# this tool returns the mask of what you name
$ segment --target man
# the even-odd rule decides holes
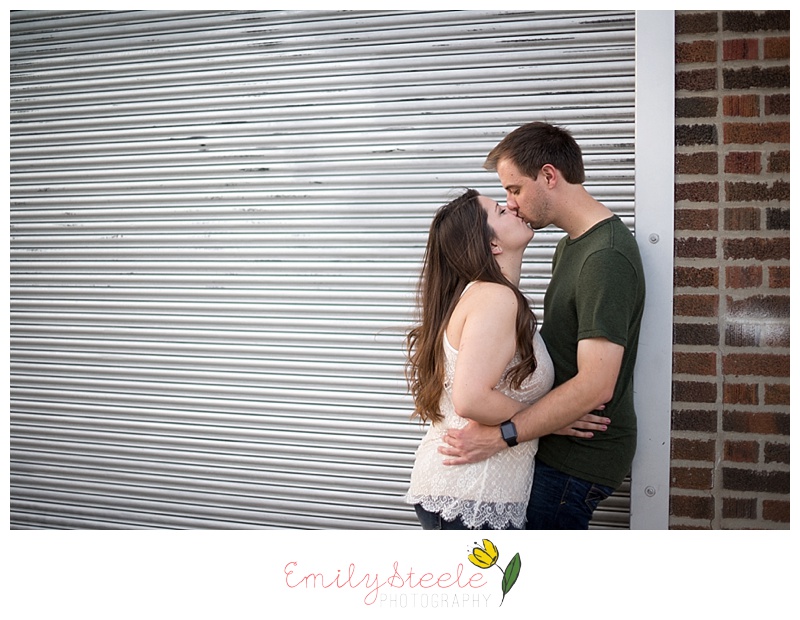
[[[633,374],[645,293],[643,269],[636,241],[622,221],[583,188],[585,177],[581,150],[568,131],[539,121],[523,126],[510,133],[489,153],[484,167],[496,171],[507,194],[507,205],[537,230],[552,224],[567,232],[555,249],[552,278],[544,299],[544,319],[541,332],[553,360],[556,376],[554,389],[538,402],[521,411],[498,428],[471,423],[466,428],[450,430],[440,451],[449,457],[444,463],[454,465],[480,461],[519,441],[540,438],[528,515],[527,529],[586,529],[598,503],[613,492],[629,472],[636,445],[636,422],[633,404]],[[604,405],[603,418],[587,417],[595,423],[577,421]],[[593,434],[584,429],[603,430]]]

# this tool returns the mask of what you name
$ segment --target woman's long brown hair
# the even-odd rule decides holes
[[[439,405],[444,386],[445,360],[443,345],[444,333],[450,317],[466,286],[473,281],[496,282],[513,290],[518,300],[516,323],[516,349],[521,359],[509,372],[510,384],[516,388],[537,367],[532,344],[536,328],[536,319],[526,299],[515,285],[505,278],[491,252],[491,242],[495,236],[488,223],[487,214],[478,201],[479,193],[471,188],[462,195],[439,209],[435,215],[430,228],[417,295],[418,310],[420,314],[419,324],[410,330],[406,338],[407,355],[406,376],[415,405],[414,415],[425,421],[438,422],[443,418]]]

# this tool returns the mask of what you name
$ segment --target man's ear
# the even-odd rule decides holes
[[[553,187],[558,179],[559,173],[557,169],[551,164],[546,164],[542,166],[541,173],[544,177],[545,180],[548,187]]]

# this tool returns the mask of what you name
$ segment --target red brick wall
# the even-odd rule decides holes
[[[676,19],[676,149],[672,433],[670,528],[787,529],[789,525],[789,11],[677,11]]]

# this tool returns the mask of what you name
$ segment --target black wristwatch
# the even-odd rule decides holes
[[[503,438],[509,447],[515,447],[518,443],[518,437],[516,428],[514,424],[511,420],[503,422],[500,426],[501,434]]]

